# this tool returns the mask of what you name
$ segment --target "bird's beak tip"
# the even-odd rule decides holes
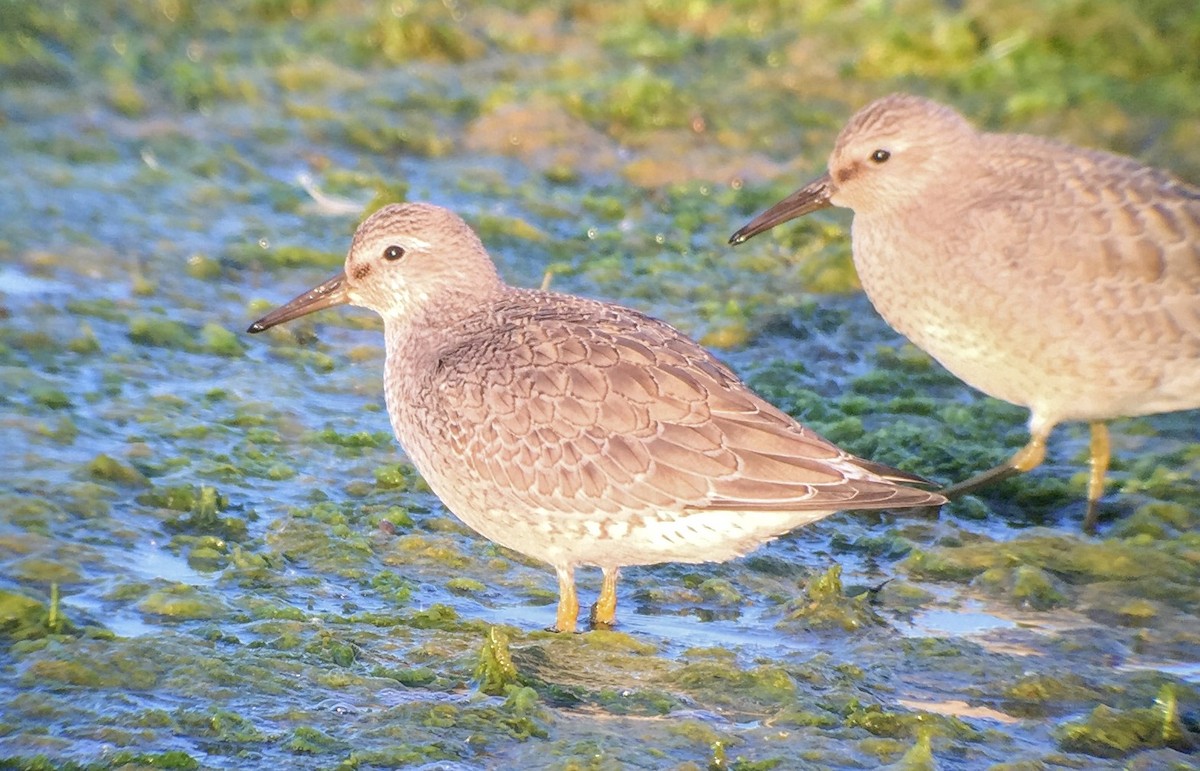
[[[825,173],[761,213],[751,221],[734,233],[729,240],[730,245],[736,246],[761,233],[787,221],[811,212],[830,207],[833,188],[829,174]]]
[[[251,324],[246,331],[250,334],[256,334],[277,325],[325,308],[350,302],[347,289],[345,273],[339,273],[338,275],[285,303]]]

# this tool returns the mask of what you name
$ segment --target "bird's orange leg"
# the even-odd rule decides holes
[[[556,567],[559,589],[559,598],[555,624],[550,631],[575,633],[579,608],[575,585],[573,567]]]
[[[619,572],[618,568],[603,568],[603,577],[601,591],[596,603],[591,607],[590,623],[593,628],[604,628],[614,626],[617,602],[616,589]]]
[[[1091,429],[1090,452],[1090,472],[1087,496],[1087,507],[1083,527],[1086,532],[1094,532],[1098,516],[1097,505],[1104,492],[1105,478],[1111,455],[1111,445],[1107,424],[1098,421],[1090,424]]]
[[[1016,453],[1010,460],[1005,463],[977,474],[959,483],[951,485],[940,491],[945,497],[953,499],[993,483],[1030,470],[1038,466],[1044,461],[1046,453],[1046,440],[1049,433],[1049,429],[1032,434],[1029,442]]]

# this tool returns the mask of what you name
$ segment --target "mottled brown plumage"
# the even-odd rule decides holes
[[[1131,159],[1030,136],[979,132],[953,110],[917,96],[893,95],[872,103],[855,115],[839,135],[825,174],[757,217],[730,239],[734,244],[797,216],[832,205],[853,209],[852,240],[854,261],[866,293],[883,318],[967,383],[993,396],[1031,409],[1031,441],[1009,463],[947,489],[954,495],[1041,463],[1049,431],[1061,421],[1082,420],[1093,424],[1092,467],[1087,526],[1092,527],[1109,454],[1105,420],[1200,407],[1200,189]]]
[[[576,565],[599,565],[606,576],[595,620],[612,623],[617,569],[624,565],[728,560],[792,529],[842,509],[894,508],[940,504],[941,496],[897,484],[921,479],[850,456],[761,399],[704,349],[668,325],[630,309],[568,295],[505,286],[472,230],[453,213],[427,204],[386,206],[360,226],[347,257],[345,273],[273,312],[250,329],[255,332],[320,307],[345,302],[370,308],[384,316],[387,349],[386,398],[394,431],[416,467],[451,511],[486,538],[555,566],[562,594],[556,628],[574,630],[577,611],[572,573]]]

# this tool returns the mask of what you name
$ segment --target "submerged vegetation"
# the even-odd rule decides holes
[[[567,636],[550,634],[556,583],[548,569],[478,538],[446,513],[392,441],[382,403],[382,342],[376,318],[352,311],[317,315],[249,341],[240,332],[253,317],[337,270],[356,222],[386,201],[423,198],[458,209],[479,232],[510,281],[616,299],[662,316],[714,347],[765,396],[850,451],[946,482],[996,464],[1025,442],[1023,410],[979,397],[885,327],[856,290],[844,213],[816,214],[733,251],[724,242],[735,227],[818,171],[844,118],[874,96],[907,89],[951,102],[989,128],[1039,132],[1127,153],[1199,182],[1200,10],[1174,1],[959,2],[561,1],[153,0],[40,3],[0,0],[0,146],[8,182],[0,203],[0,465],[0,768],[403,767],[451,761],[465,767],[743,769],[988,767],[1185,768],[1194,766],[1200,732],[1200,447],[1195,413],[1119,421],[1100,537],[1078,533],[1086,478],[1086,428],[1060,427],[1047,466],[930,514],[843,514],[724,565],[662,565],[625,571],[620,629]],[[594,597],[600,577],[582,570],[581,590]]]

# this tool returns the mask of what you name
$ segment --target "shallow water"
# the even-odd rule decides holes
[[[0,144],[6,193],[0,196],[0,766],[93,767],[764,768],[1188,767],[1194,763],[1200,678],[1200,416],[1193,412],[1114,423],[1114,463],[1099,536],[1082,536],[1086,429],[1060,427],[1045,467],[934,514],[841,513],[729,564],[628,569],[622,576],[618,631],[549,635],[556,585],[551,571],[472,535],[426,491],[390,435],[382,403],[382,339],[377,320],[361,310],[330,311],[252,339],[241,332],[252,319],[336,271],[358,217],[373,203],[406,198],[450,205],[477,227],[511,283],[541,283],[650,310],[707,342],[767,397],[850,450],[947,482],[998,462],[1024,442],[1023,411],[977,396],[893,334],[853,289],[844,214],[817,216],[731,251],[728,233],[818,169],[840,121],[868,98],[901,87],[948,99],[996,127],[1034,130],[1130,152],[1200,180],[1200,154],[1188,137],[1200,71],[1172,59],[1184,38],[1126,40],[1128,4],[1102,14],[1068,4],[1044,31],[1019,4],[1005,17],[929,3],[893,19],[868,6],[813,3],[801,17],[773,4],[365,4],[243,2],[5,6],[0,43]],[[599,590],[598,571],[580,571],[585,603]],[[1073,37],[1072,8],[1092,20],[1087,39]],[[1197,22],[1175,19],[1159,36],[1194,34]]]

